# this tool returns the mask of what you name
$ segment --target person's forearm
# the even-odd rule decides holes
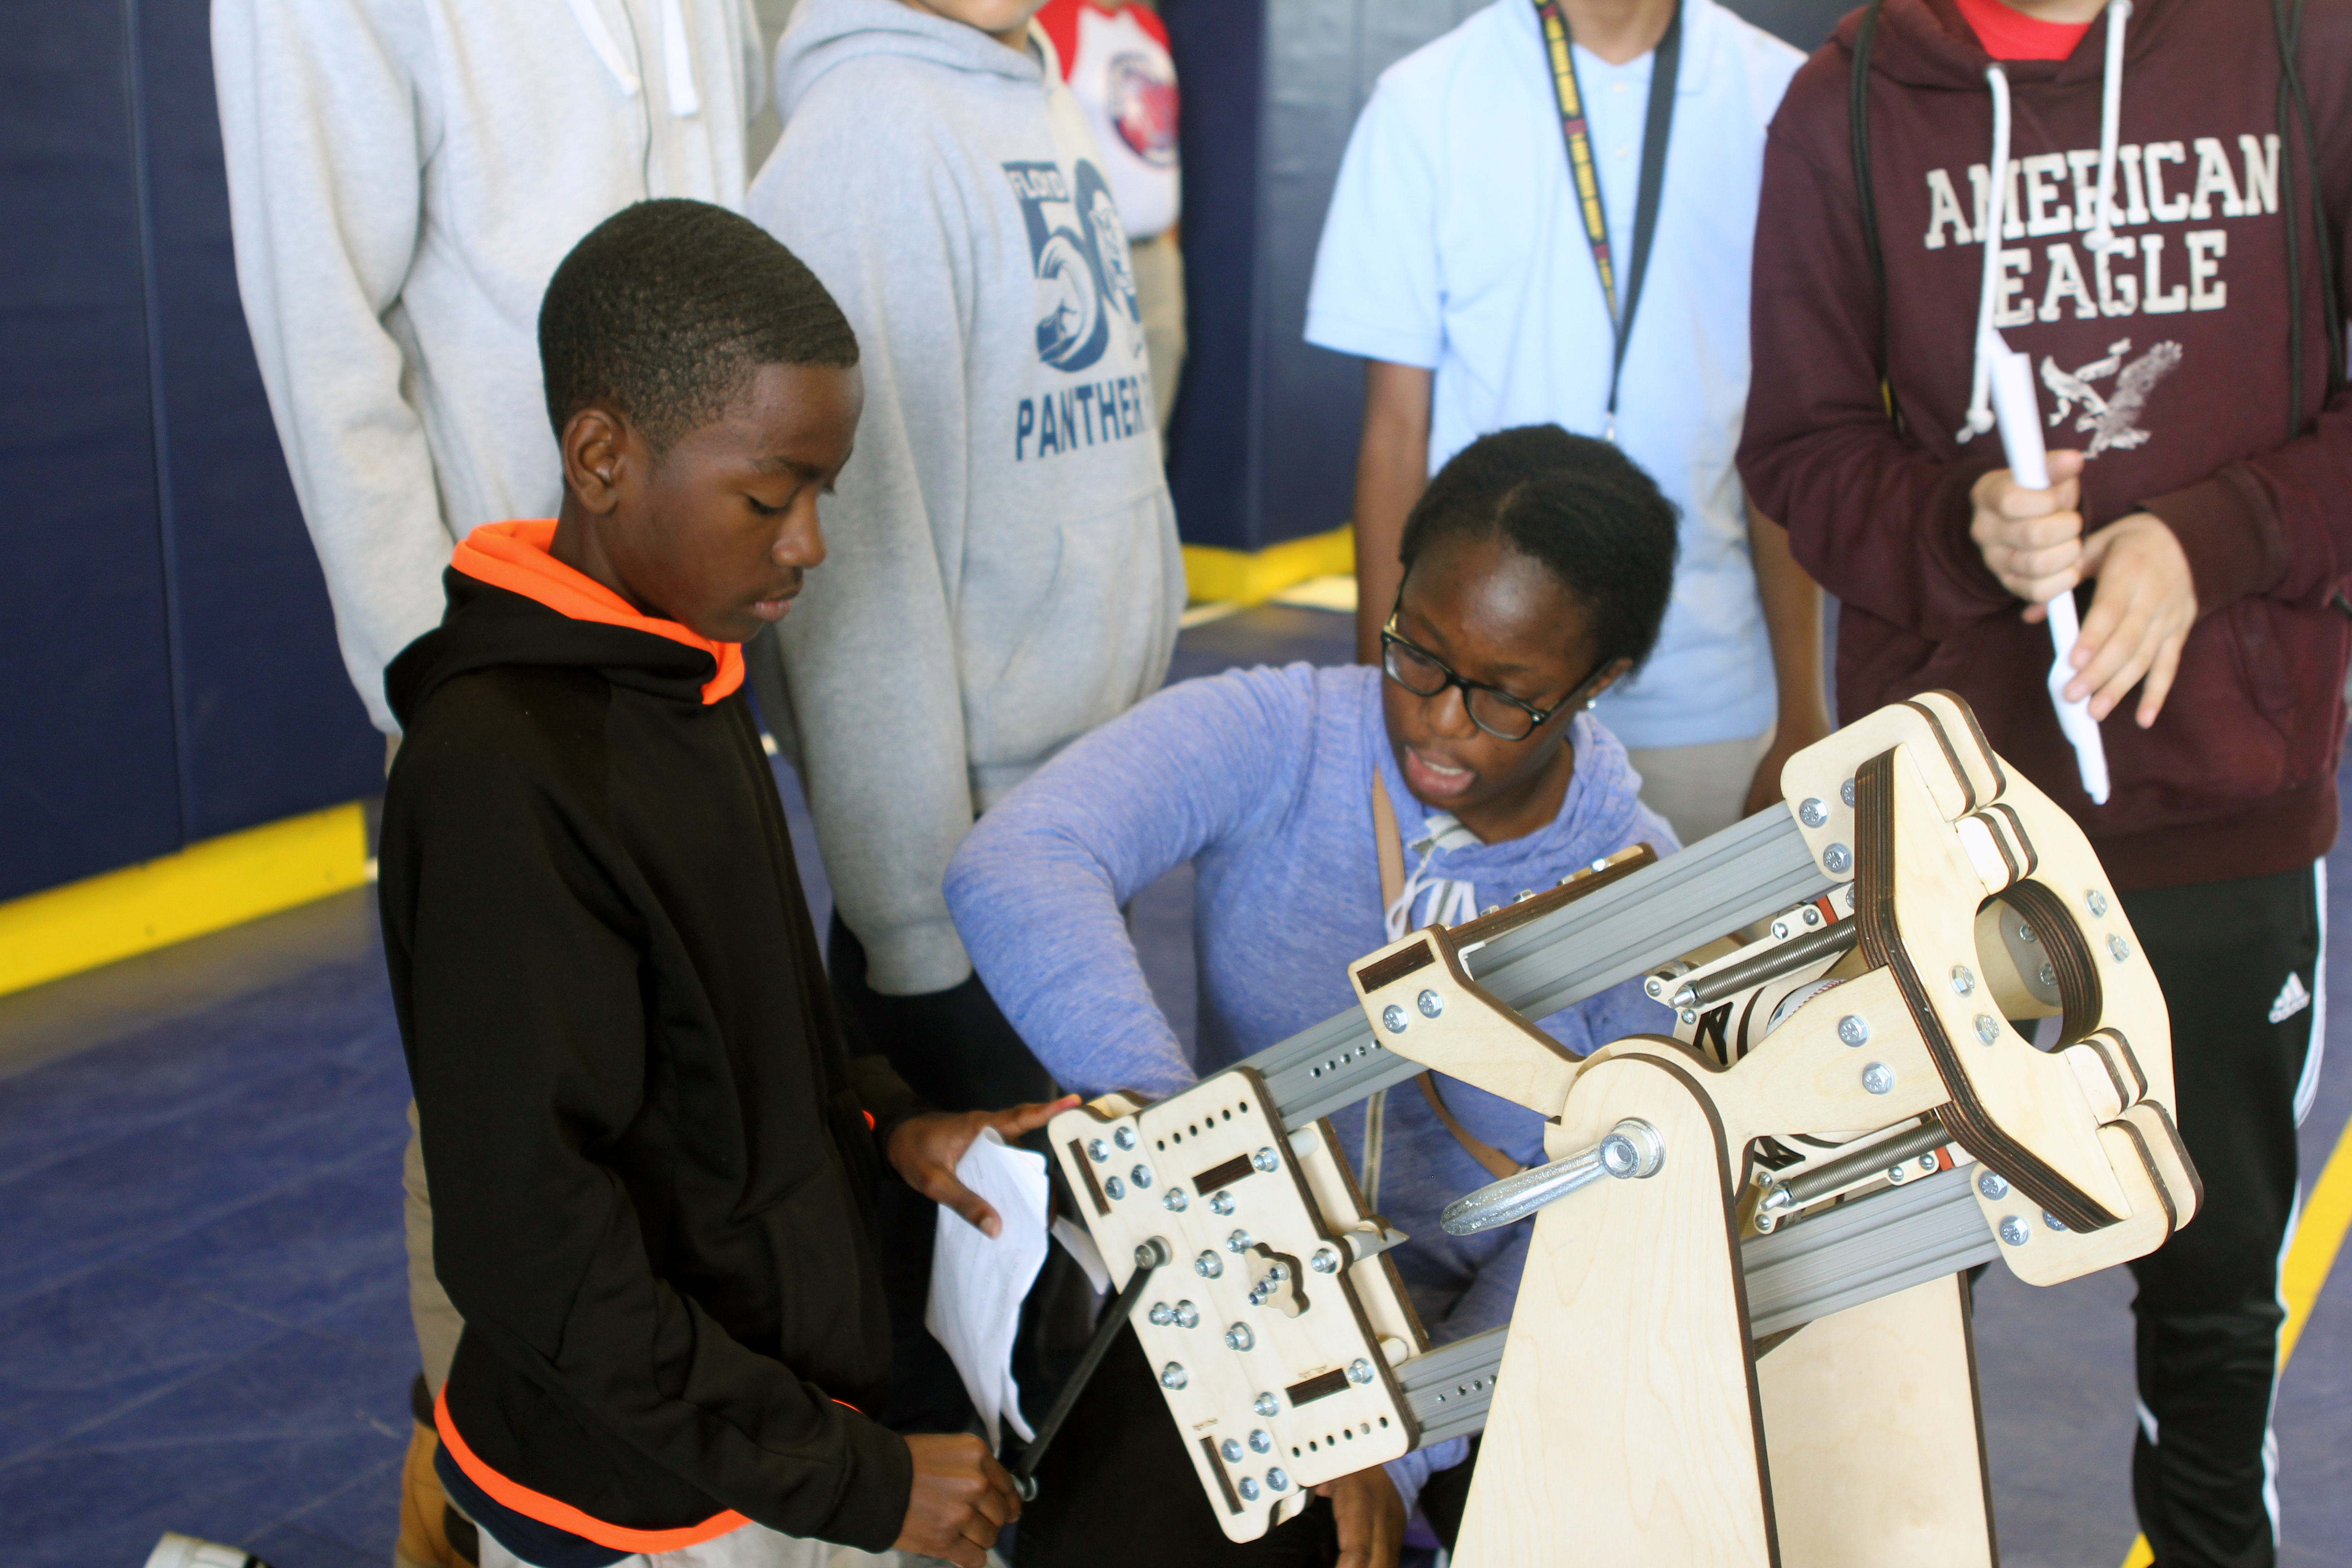
[[[1773,659],[1780,730],[1784,737],[1793,730],[1812,736],[1826,731],[1826,707],[1823,671],[1823,595],[1791,553],[1786,530],[1750,505],[1747,508],[1751,552],[1761,609]]]
[[[1354,546],[1358,588],[1357,651],[1360,661],[1374,664],[1380,658],[1379,636],[1399,591],[1402,575],[1398,555],[1404,521],[1427,484],[1432,374],[1431,370],[1370,360],[1366,363],[1366,404],[1354,495]]]

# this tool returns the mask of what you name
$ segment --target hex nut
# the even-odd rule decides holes
[[[1999,1201],[2009,1195],[2010,1185],[2004,1178],[1990,1171],[1983,1171],[1976,1181],[1978,1189],[1987,1200]]]
[[[1867,1065],[1862,1074],[1863,1086],[1872,1094],[1883,1095],[1890,1093],[1895,1083],[1895,1071],[1883,1063],[1874,1062]]]
[[[1403,1006],[1394,1004],[1384,1006],[1381,1016],[1384,1026],[1391,1034],[1401,1034],[1407,1026],[1408,1017]]]
[[[1160,1381],[1164,1387],[1173,1390],[1185,1388],[1189,1381],[1189,1377],[1182,1364],[1171,1362],[1164,1366],[1160,1375]]]
[[[1848,1014],[1841,1018],[1837,1026],[1840,1039],[1849,1047],[1859,1047],[1866,1043],[1871,1036],[1868,1022],[1860,1016]]]
[[[1999,1233],[2003,1242],[2013,1247],[2021,1247],[2030,1240],[2031,1231],[2022,1219],[2015,1215],[2006,1215],[1999,1222]]]

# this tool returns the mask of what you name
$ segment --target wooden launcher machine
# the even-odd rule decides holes
[[[2168,1011],[2119,903],[2077,826],[1993,753],[1961,700],[1938,692],[1882,710],[1792,757],[1782,774],[1786,802],[1661,861],[1639,849],[1457,927],[1428,926],[1351,966],[1361,1005],[1156,1105],[1112,1095],[1055,1119],[1053,1146],[1098,1247],[1129,1275],[1118,1302],[1155,1368],[1202,1484],[1231,1538],[1248,1541],[1304,1507],[1311,1486],[1462,1434],[1486,1432],[1454,1560],[1465,1568],[1635,1563],[1646,1568],[1993,1563],[1995,1552],[1962,1270],[1997,1258],[2028,1283],[2053,1284],[2150,1252],[2196,1213],[2200,1186],[2175,1130]],[[1446,1211],[1446,1228],[1467,1233],[1534,1216],[1530,1250],[1510,1325],[1433,1350],[1383,1253],[1403,1239],[1366,1206],[1324,1117],[1430,1068],[1543,1114],[1549,1162],[1469,1194]],[[1574,1059],[1529,1022],[1634,977],[1675,1013],[1675,1035],[1632,1037]],[[2040,1050],[2011,1021],[2057,1018],[2055,1047]]]

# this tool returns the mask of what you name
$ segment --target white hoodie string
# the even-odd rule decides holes
[[[2001,231],[2005,226],[2011,135],[2011,105],[2007,75],[2000,62],[1989,62],[1985,73],[1992,98],[1993,116],[1990,174],[1981,240],[1983,254],[1969,406],[1957,438],[1962,446],[1993,427],[1994,417],[1990,404],[1990,353],[2007,349],[1993,328],[1994,304],[2001,267]],[[2105,252],[2116,244],[2108,216],[2112,208],[2125,30],[2132,12],[2131,0],[2109,0],[2102,101],[2101,157],[2096,221],[2084,241],[2095,252]]]
[[[1431,874],[1430,863],[1434,855],[1449,849],[1484,843],[1449,813],[1431,813],[1426,819],[1427,837],[1411,847],[1419,852],[1421,860],[1384,914],[1389,941],[1400,941],[1411,930],[1433,922],[1454,926],[1476,916],[1475,883]],[[1427,894],[1427,903],[1418,922],[1410,920],[1412,902]]]
[[[700,113],[701,105],[693,70],[692,54],[683,0],[660,0],[666,92],[673,118],[689,118]],[[596,0],[567,0],[570,10],[593,50],[626,98],[637,97],[643,84],[607,24]]]

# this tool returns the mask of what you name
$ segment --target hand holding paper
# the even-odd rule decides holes
[[[2003,448],[2014,482],[2030,489],[2048,489],[2051,483],[2029,356],[2009,350],[1996,340],[1990,356],[1991,400]],[[2109,778],[2102,737],[2086,699],[2069,702],[2063,693],[2075,673],[2070,658],[2080,632],[2077,610],[2071,591],[2058,593],[2045,605],[2055,653],[2047,681],[2061,727],[2075,752],[2083,787],[2095,804],[2104,804],[2109,795]]]
[[[948,1352],[984,1426],[991,1451],[1001,1448],[1000,1422],[1008,1422],[1025,1440],[1034,1435],[1022,1411],[1010,1363],[1023,1302],[1045,1259],[1048,1244],[1049,1184],[1044,1156],[1007,1146],[992,1127],[973,1139],[954,1169],[962,1184],[993,1209],[1002,1226],[991,1237],[945,1205],[940,1209],[926,1326]]]

